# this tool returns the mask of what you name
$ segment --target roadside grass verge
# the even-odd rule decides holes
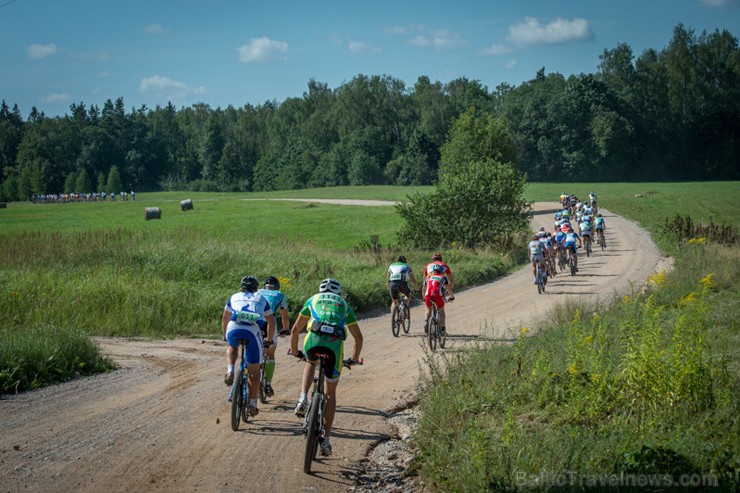
[[[538,328],[538,334],[530,337],[524,327],[518,341],[509,346],[486,346],[450,357],[444,379],[437,367],[425,390],[421,417],[413,440],[419,451],[413,470],[437,491],[454,492],[503,491],[597,490],[603,477],[660,479],[658,486],[668,486],[667,481],[704,481],[703,486],[720,485],[720,491],[737,491],[740,481],[740,332],[737,320],[740,273],[740,256],[736,249],[714,245],[687,245],[677,261],[675,274],[652,276],[647,292],[629,295],[601,308],[576,304],[553,311],[553,326]]]
[[[39,323],[26,327],[23,332],[0,328],[0,336],[3,342],[0,346],[0,393],[12,393],[23,390],[29,390],[79,377],[108,371],[114,368],[113,362],[101,354],[97,345],[85,332],[48,323]]]

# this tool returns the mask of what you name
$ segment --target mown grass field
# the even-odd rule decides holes
[[[458,492],[501,491],[644,491],[647,486],[656,491],[738,491],[740,480],[740,328],[737,318],[740,295],[740,256],[736,245],[722,245],[701,236],[679,242],[660,227],[675,214],[688,215],[699,221],[733,225],[736,239],[740,206],[737,183],[703,184],[610,184],[606,193],[597,185],[531,185],[528,191],[531,200],[541,200],[563,191],[584,195],[594,189],[603,207],[631,218],[650,230],[661,246],[676,257],[674,272],[651,276],[647,292],[637,292],[598,306],[572,302],[553,311],[549,327],[522,328],[519,340],[511,345],[491,345],[454,356],[443,366],[449,369],[428,381],[421,401],[422,417],[413,441],[419,453],[413,469],[433,491]]]

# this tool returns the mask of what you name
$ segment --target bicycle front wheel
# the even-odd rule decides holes
[[[240,370],[235,376],[231,410],[231,427],[233,431],[238,431],[242,414],[244,410],[244,396],[242,388],[243,386],[243,375]]]
[[[320,430],[319,421],[319,412],[320,402],[323,396],[322,396],[316,392],[311,400],[307,421],[307,431],[305,440],[304,461],[303,469],[305,474],[309,474],[311,469],[311,465],[317,453],[319,434]]]
[[[399,335],[401,323],[401,318],[400,320],[401,313],[398,306],[397,302],[392,309],[391,318],[391,328],[393,337],[398,337]]]

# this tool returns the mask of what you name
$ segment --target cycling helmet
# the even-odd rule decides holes
[[[545,230],[545,227],[543,226],[541,227],[540,227],[539,231],[542,232],[546,231]]]
[[[336,279],[328,278],[321,281],[319,288],[319,293],[330,292],[341,296],[342,291],[342,287],[340,283]]]
[[[254,276],[244,276],[241,281],[241,286],[243,291],[252,292],[258,291],[259,284],[259,280]]]
[[[276,277],[272,276],[269,276],[265,279],[264,284],[265,288],[269,285],[274,286],[274,288],[279,290],[280,288],[280,282]]]
[[[562,216],[562,212],[557,212],[555,215],[555,219],[558,220],[560,220]]]
[[[442,257],[441,253],[435,253],[434,255],[433,253],[432,260],[435,261],[442,261]]]
[[[596,217],[602,217],[602,214],[600,213],[596,215],[598,216]]]
[[[399,262],[406,263],[407,261],[405,257],[406,256],[401,255],[397,257],[397,262]]]
[[[436,264],[432,267],[432,271],[435,273],[440,274],[445,273],[446,269],[445,268],[442,264]]]

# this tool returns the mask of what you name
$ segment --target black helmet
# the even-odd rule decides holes
[[[273,276],[269,276],[265,279],[264,284],[265,288],[269,285],[274,286],[275,289],[279,290],[280,288],[280,281],[275,277]]]
[[[323,280],[320,284],[319,291],[320,293],[329,292],[339,295],[341,295],[342,291],[342,287],[340,283],[336,279],[328,278]]]
[[[401,255],[397,257],[397,262],[399,262],[406,263],[407,261],[405,257],[406,256]]]
[[[259,280],[254,276],[244,276],[241,281],[241,286],[243,291],[252,292],[258,291],[259,284]]]

